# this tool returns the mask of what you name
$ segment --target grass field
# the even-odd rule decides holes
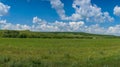
[[[37,39],[33,38],[29,39],[29,38],[24,39],[14,38],[1,38],[0,41],[0,67],[120,67],[120,39]]]

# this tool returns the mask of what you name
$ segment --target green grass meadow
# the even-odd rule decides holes
[[[16,38],[1,38],[0,41],[0,67],[120,67],[120,39],[46,39],[28,38],[22,38],[24,39]]]

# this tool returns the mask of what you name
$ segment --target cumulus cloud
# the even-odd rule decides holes
[[[33,25],[29,25],[23,24],[25,25],[19,24],[13,24],[6,21],[8,20],[0,20],[0,29],[18,30],[24,30],[39,31],[52,32],[56,31],[63,32],[86,32],[90,33],[105,34],[109,34],[120,35],[119,29],[120,31],[120,25],[111,26],[107,28],[102,27],[98,24],[88,26],[84,23],[87,21],[88,22],[112,22],[114,19],[110,16],[108,12],[102,12],[101,8],[98,7],[98,6],[91,4],[91,0],[74,0],[73,5],[72,3],[72,7],[75,9],[75,13],[72,14],[72,16],[68,17],[65,15],[64,4],[59,0],[50,0],[50,2],[52,6],[52,8],[54,8],[57,12],[61,18],[63,20],[70,20],[65,22],[64,21],[47,22],[47,21],[42,19],[38,17],[37,16],[33,17]],[[0,2],[0,16],[3,16],[8,13],[8,12],[10,8],[11,7]],[[114,9],[114,14],[118,16],[119,16],[119,13],[120,9],[117,5]]]
[[[39,18],[36,16],[37,17],[33,17],[33,23],[36,24],[46,24],[47,22],[46,21],[41,19],[42,18]]]
[[[0,20],[0,24],[6,24],[6,20]]]
[[[38,23],[42,21],[41,19],[36,16],[37,17],[33,17],[33,23]]]
[[[61,22],[57,21],[50,23],[51,22],[46,22],[41,19],[41,21],[40,21],[36,23],[33,22],[34,24],[32,27],[33,30],[42,31],[75,31],[80,30],[78,29],[84,25],[84,22],[83,21],[75,22]],[[35,18],[37,17],[33,17],[33,21]],[[41,18],[38,18],[36,19],[40,19]]]
[[[116,16],[120,16],[120,7],[119,6],[115,6],[114,9],[114,13]]]
[[[57,12],[61,18],[62,19],[66,18],[65,14],[64,5],[60,0],[50,0],[50,2],[52,6],[52,8],[54,8]]]
[[[106,33],[110,34],[119,35],[120,37],[120,25],[116,25],[114,26],[110,26],[107,31]]]
[[[79,30],[80,27],[84,25],[84,22],[82,21],[78,22],[69,22],[70,28],[75,31]]]
[[[51,22],[47,22],[40,24],[38,24],[41,23],[42,20],[43,22],[42,18],[41,21],[40,20],[39,23],[38,23],[35,23],[31,26],[29,27],[32,27],[28,29],[31,29],[33,31],[41,31],[54,32],[52,31],[57,32],[67,32],[65,31],[70,32],[85,32],[89,33],[102,34],[119,35],[120,35],[120,25],[111,26],[106,28],[99,25],[100,24],[89,25],[89,26],[85,24],[85,22],[84,21],[74,22],[67,22],[57,21],[50,23]],[[40,18],[36,17],[39,19],[40,19]]]
[[[84,20],[88,22],[111,22],[115,19],[114,18],[110,16],[108,12],[102,12],[101,8],[96,5],[91,3],[91,0],[74,0],[73,5],[72,3],[72,7],[75,9],[75,13],[71,14],[73,15],[68,17],[65,15],[65,10],[62,8],[64,8],[64,4],[59,0],[50,0],[51,4],[54,9],[56,9],[57,13],[58,13],[62,20],[66,20],[79,21],[81,20],[82,22]]]
[[[8,23],[4,25],[0,25],[1,27],[1,29],[7,30],[5,29],[10,30],[30,30],[32,28],[30,26],[26,25],[16,24]]]
[[[82,31],[90,33],[102,34],[106,34],[107,29],[105,29],[105,28],[100,26],[99,24],[95,24],[95,25],[86,26],[82,29],[85,29]]]
[[[102,12],[101,8],[94,4],[95,5],[91,4],[91,0],[74,0],[72,8],[73,7],[75,9],[75,13],[70,17],[69,18],[73,20],[86,20],[88,22],[111,22],[114,20],[111,16],[110,17],[108,12]]]
[[[11,7],[0,2],[0,16],[2,16],[8,13],[8,12],[10,8]]]
[[[31,30],[31,26],[26,25],[16,24],[9,23],[5,20],[0,20],[0,29],[2,29],[7,30],[5,29],[12,30]]]
[[[8,20],[4,20],[0,19],[0,29],[4,29],[15,30],[30,30],[31,28],[31,26],[18,24],[13,24],[6,21]],[[9,12],[10,6],[6,5],[1,2],[0,3],[0,17],[2,17]],[[41,20],[38,19],[37,21],[36,18],[34,22],[37,22]]]
[[[28,30],[35,31],[50,32],[85,32],[89,33],[104,34],[109,34],[116,35],[120,35],[120,30],[119,32],[120,28],[120,25],[111,26],[107,28],[102,27],[98,24],[92,25],[87,26],[84,21],[74,22],[66,22],[56,21],[51,23],[49,22],[43,22],[45,23],[41,22],[44,20],[42,18],[41,21],[37,21],[37,23],[35,23],[33,22],[33,25],[27,25],[15,24],[9,23],[5,20],[1,20],[0,23],[0,29],[16,30]],[[33,21],[34,20],[35,17],[33,17]],[[41,19],[39,18],[37,17],[37,19]]]

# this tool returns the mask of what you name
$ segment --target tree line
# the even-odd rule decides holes
[[[71,39],[69,38],[74,39],[72,38],[81,39],[89,39],[104,38],[120,38],[120,37],[112,36],[105,35],[101,35],[91,34],[85,33],[75,32],[77,33],[73,32],[32,32],[28,30],[21,31],[13,30],[0,30],[0,37],[3,38],[60,38],[58,39],[67,38]]]

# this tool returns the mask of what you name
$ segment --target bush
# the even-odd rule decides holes
[[[4,31],[3,32],[2,37],[11,38],[17,38],[19,34],[19,32],[18,31],[14,31],[6,30]]]

